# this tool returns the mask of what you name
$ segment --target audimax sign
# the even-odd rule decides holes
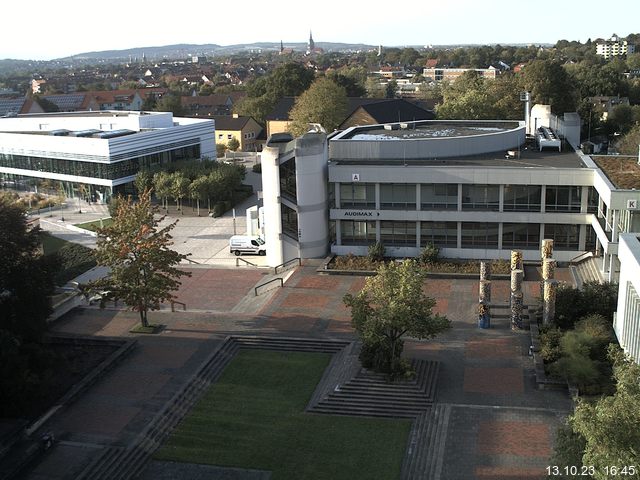
[[[380,216],[380,212],[368,211],[346,211],[342,214],[346,217],[375,217]]]

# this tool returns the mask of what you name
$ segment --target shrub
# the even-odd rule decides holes
[[[562,329],[571,329],[579,319],[591,314],[599,314],[610,322],[617,307],[617,295],[618,285],[614,283],[585,282],[581,291],[565,284],[561,285],[557,290],[555,311],[556,315],[555,324]]]
[[[440,248],[432,243],[429,243],[421,250],[419,259],[421,263],[426,264],[436,263],[439,259]]]
[[[545,328],[540,330],[540,336],[541,348],[540,352],[544,361],[550,364],[558,360],[561,355],[560,341],[563,335],[562,331],[557,328]]]
[[[594,338],[583,332],[573,331],[567,331],[560,340],[560,346],[562,353],[561,358],[554,364],[550,368],[554,375],[562,378],[566,378],[569,382],[577,385],[581,391],[584,391],[585,387],[597,384],[602,380],[600,366],[600,362],[591,357],[591,352],[594,346]]]
[[[252,166],[252,171],[256,173],[261,173],[261,163],[257,163]]]
[[[67,243],[58,250],[55,254],[59,263],[60,267],[55,276],[55,281],[57,285],[63,285],[67,282],[96,266],[96,262],[92,250],[82,245],[71,243]]]
[[[368,250],[368,258],[372,261],[376,262],[377,261],[383,261],[385,254],[385,248],[383,242],[377,242],[374,244],[369,245]]]
[[[216,203],[215,203],[213,207],[213,217],[217,218],[218,217],[222,216],[227,210],[227,204],[228,202],[221,201]]]

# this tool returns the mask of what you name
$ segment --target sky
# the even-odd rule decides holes
[[[346,1],[246,0],[239,3],[216,0],[181,2],[152,2],[121,0],[105,2],[31,0],[26,4],[13,1],[4,2],[0,10],[0,58],[49,60],[86,52],[168,45],[182,43],[227,45],[258,42],[307,42],[311,30],[315,42],[360,43],[392,47],[457,44],[528,44],[553,43],[561,39],[584,42],[588,39],[609,38],[614,32],[622,37],[632,33],[640,33],[640,0],[619,0],[612,4],[594,0],[533,1],[529,0],[391,0]]]

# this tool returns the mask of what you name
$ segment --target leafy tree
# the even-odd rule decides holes
[[[173,93],[167,93],[160,98],[156,103],[154,111],[163,112],[172,112],[176,116],[180,116],[185,114],[185,110],[182,104],[180,95]]]
[[[139,194],[147,190],[152,189],[153,185],[153,176],[149,169],[144,168],[139,170],[135,178],[134,183],[136,190]]]
[[[228,149],[234,152],[237,151],[240,146],[240,143],[237,138],[234,137],[228,141],[227,146]]]
[[[632,465],[637,468],[629,478],[638,478],[640,474],[637,469],[640,462],[640,385],[640,366],[630,358],[625,356],[619,349],[612,346],[609,350],[609,356],[612,362],[616,389],[614,394],[600,399],[594,402],[581,398],[577,402],[574,413],[568,420],[573,430],[585,439],[584,454],[582,460],[584,465],[593,465],[595,469],[594,479],[599,480],[613,479],[613,475],[607,475],[606,470],[615,466],[619,468]]]
[[[387,84],[385,88],[385,98],[394,98],[396,97],[396,93],[398,86],[397,81],[393,80],[390,80]]]
[[[132,310],[139,312],[141,325],[148,327],[147,314],[149,310],[158,310],[161,303],[175,299],[173,293],[180,285],[180,277],[192,274],[178,269],[177,265],[189,255],[180,254],[170,249],[171,241],[170,231],[175,227],[177,221],[161,228],[158,226],[164,217],[157,218],[150,199],[150,193],[147,189],[141,194],[137,204],[130,197],[121,203],[111,225],[99,230],[95,253],[98,264],[109,268],[109,274],[105,277],[90,283],[87,288],[91,291],[107,291],[105,298],[124,301]]]
[[[626,155],[637,155],[640,143],[640,125],[635,125],[627,134],[623,135],[616,145],[620,153]]]
[[[291,112],[290,116],[292,121],[291,126],[292,132],[296,135],[300,135],[308,131],[308,123],[319,123],[329,132],[333,131],[345,119],[347,110],[347,98],[345,89],[339,86],[331,80],[326,78],[320,78],[314,82],[312,86],[298,98]]]
[[[153,179],[153,185],[156,196],[162,199],[162,203],[165,209],[168,210],[168,198],[171,194],[172,179],[170,174],[164,171],[161,171],[154,174]],[[112,218],[114,215],[112,212]]]
[[[217,143],[216,146],[216,154],[217,158],[223,157],[224,156],[227,149],[227,145],[221,143]]]
[[[552,110],[556,113],[570,112],[575,110],[575,88],[571,81],[567,72],[559,62],[544,60],[535,60],[526,65],[521,76],[521,86],[532,94],[532,99],[534,103],[546,104],[551,105]]]
[[[51,259],[40,254],[39,228],[28,229],[24,208],[4,195],[0,195],[0,202],[0,275],[0,332],[4,331],[6,336],[13,338],[16,342],[27,341],[37,341],[46,328],[46,320],[51,311],[49,296],[53,293],[54,286],[53,277],[56,265]]]
[[[384,244],[381,242],[377,242],[368,246],[368,259],[374,262],[379,262],[384,260],[385,252],[386,250]]]
[[[401,263],[391,262],[379,267],[376,276],[368,277],[362,291],[356,295],[346,294],[342,300],[351,310],[352,323],[363,342],[363,349],[360,357],[365,367],[372,367],[379,371],[389,373],[393,376],[404,373],[409,367],[401,361],[403,346],[402,336],[407,335],[420,339],[432,338],[450,327],[450,321],[445,317],[431,313],[436,301],[423,293],[423,280],[416,262],[412,260],[406,260]]]

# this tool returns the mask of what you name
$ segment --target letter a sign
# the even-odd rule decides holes
[[[359,182],[360,180],[360,175],[357,173],[353,173],[352,176],[352,181],[355,182]]]

